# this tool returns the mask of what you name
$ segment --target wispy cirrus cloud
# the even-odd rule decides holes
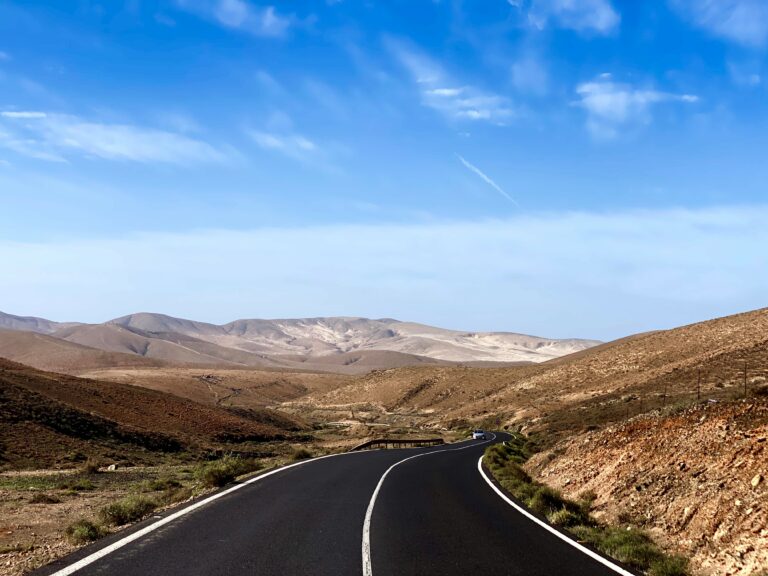
[[[292,133],[287,133],[283,134],[264,131],[255,131],[249,131],[250,136],[259,147],[266,150],[275,151],[295,159],[303,159],[319,150],[318,146],[311,140],[300,134]]]
[[[629,84],[613,81],[611,74],[602,74],[597,79],[577,85],[576,90],[579,100],[575,103],[587,112],[587,127],[594,136],[600,138],[612,138],[618,135],[618,131],[623,127],[638,122],[650,122],[650,109],[655,105],[666,102],[694,103],[699,100],[698,96],[690,94],[677,94],[649,89],[638,88]]]
[[[764,0],[670,0],[670,4],[678,14],[693,25],[721,38],[746,46],[761,48],[765,47],[768,42],[768,3]]]
[[[205,142],[177,133],[129,124],[115,124],[90,121],[76,116],[38,111],[5,111],[0,113],[0,146],[36,159],[64,162],[73,157],[97,158],[106,160],[151,163],[185,164],[221,162],[227,159],[227,153]]]
[[[0,112],[0,116],[4,118],[19,119],[37,119],[46,118],[47,114],[43,112],[33,111],[4,111]]]
[[[177,0],[177,5],[183,9],[225,27],[242,31],[255,36],[266,37],[281,37],[285,35],[293,23],[293,18],[279,14],[274,6],[257,6],[245,0]]]
[[[532,0],[528,8],[528,20],[535,27],[542,29],[549,25],[570,29],[577,31],[603,35],[613,33],[620,25],[621,17],[609,0]],[[513,6],[522,7],[522,2],[516,2]]]
[[[409,73],[420,93],[422,104],[436,110],[451,120],[482,121],[497,124],[505,124],[516,115],[509,99],[505,97],[455,80],[438,64],[420,51],[399,40],[392,38],[386,38],[385,43],[389,51]]]
[[[510,195],[499,186],[496,182],[477,167],[465,159],[462,155],[456,154],[458,159],[464,167],[479,177],[502,196],[517,206],[518,204],[511,195]]]

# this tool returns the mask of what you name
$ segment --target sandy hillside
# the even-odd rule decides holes
[[[0,358],[4,358],[39,369],[63,372],[87,370],[103,367],[117,367],[140,366],[144,367],[161,366],[163,362],[153,359],[145,358],[137,355],[101,350],[34,332],[4,330],[0,329]]]

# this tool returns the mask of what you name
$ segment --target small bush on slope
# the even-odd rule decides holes
[[[71,524],[66,528],[65,533],[68,539],[74,544],[84,544],[99,539],[105,534],[105,530],[101,527],[88,520],[82,519]]]
[[[205,487],[212,488],[222,487],[234,481],[238,476],[258,470],[261,466],[255,459],[245,459],[228,455],[218,460],[200,465],[195,473],[197,477]]]
[[[119,526],[140,520],[148,515],[157,508],[157,503],[153,500],[144,496],[138,495],[131,495],[106,506],[101,509],[99,513],[102,520],[109,525]]]

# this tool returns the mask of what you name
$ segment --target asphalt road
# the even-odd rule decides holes
[[[575,548],[515,510],[492,489],[478,471],[478,460],[489,443],[471,441],[434,448],[368,451],[319,459],[276,472],[218,498],[153,530],[156,518],[45,567],[34,574],[122,575],[137,576],[160,574],[169,576],[214,575],[337,576],[486,575],[601,576],[617,573]],[[124,545],[126,534],[136,536],[143,530],[149,532]]]

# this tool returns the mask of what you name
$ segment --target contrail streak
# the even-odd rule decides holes
[[[504,197],[515,205],[519,206],[515,199],[506,192],[492,179],[460,155],[456,154],[457,157],[464,166],[478,176],[484,181],[498,192]]]

